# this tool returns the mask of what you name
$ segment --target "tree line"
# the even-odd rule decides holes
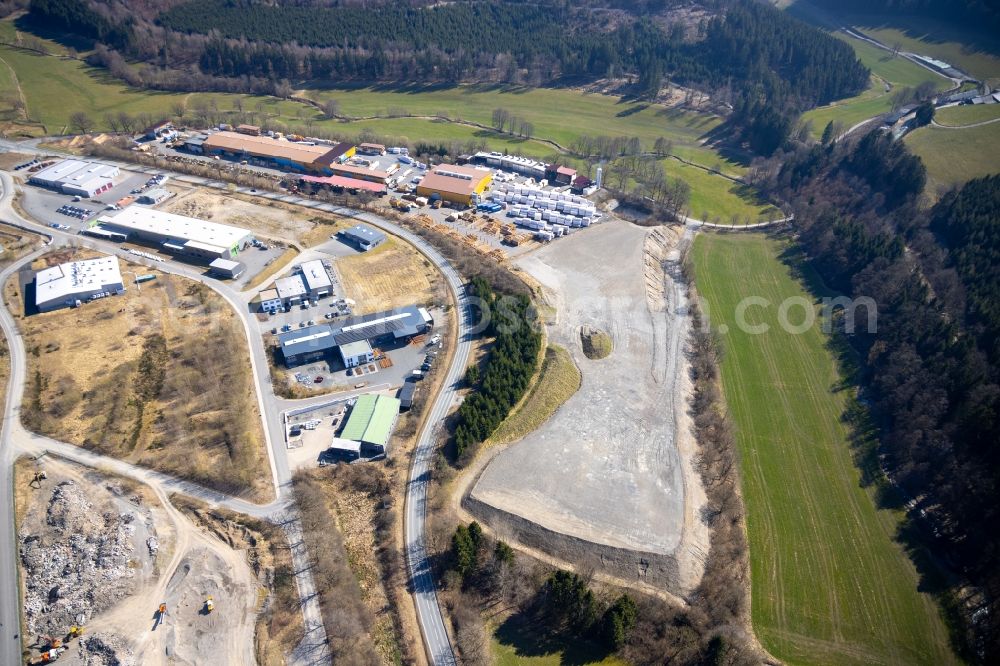
[[[1000,176],[971,181],[926,211],[918,205],[926,178],[922,162],[886,133],[875,131],[857,139],[799,149],[772,171],[767,188],[793,206],[801,244],[826,284],[853,297],[871,297],[877,305],[876,330],[847,330],[848,316],[842,318],[841,334],[855,348],[863,397],[871,403],[879,436],[878,451],[860,452],[882,469],[891,483],[882,501],[907,506],[909,519],[901,534],[914,550],[924,544],[968,581],[973,592],[953,596],[949,587],[938,587],[954,617],[964,619],[966,658],[990,664],[1000,657],[1000,515],[995,499],[1000,483],[1000,452],[995,443],[1000,428],[1000,260]]]
[[[535,372],[542,336],[535,324],[535,318],[530,299],[524,295],[512,295],[496,292],[484,278],[476,277],[467,286],[468,292],[482,302],[481,315],[490,317],[484,335],[494,338],[481,379],[475,389],[463,402],[456,414],[454,431],[455,459],[461,464],[471,458],[477,446],[492,434],[525,393]]]
[[[415,8],[392,3],[369,6],[272,5],[245,0],[215,0],[181,3],[160,14],[156,22],[97,4],[97,0],[32,0],[31,15],[36,21],[94,39],[122,56],[148,63],[141,72],[106,54],[101,59],[134,85],[185,90],[195,85],[220,90],[278,94],[293,81],[343,81],[409,83],[442,83],[485,82],[536,86],[602,78],[631,79],[639,96],[656,97],[665,81],[709,91],[721,106],[731,105],[739,137],[767,155],[786,140],[795,116],[806,108],[858,93],[867,85],[869,74],[848,45],[765,4],[749,0],[729,0],[711,5],[717,16],[700,24],[691,36],[678,26],[662,26],[635,13],[623,13],[610,29],[604,13],[563,3],[467,2]],[[506,131],[531,134],[521,119]]]

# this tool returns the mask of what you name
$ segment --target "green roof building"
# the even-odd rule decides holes
[[[349,415],[340,437],[349,440],[357,441],[369,449],[373,449],[378,453],[386,453],[388,441],[394,428],[400,407],[400,400],[389,396],[372,394],[366,394],[358,397]]]

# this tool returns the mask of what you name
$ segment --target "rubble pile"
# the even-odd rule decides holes
[[[79,659],[83,666],[136,666],[136,661],[133,652],[123,637],[110,633],[96,633],[81,639],[78,648]]]
[[[95,615],[110,607],[130,592],[135,573],[130,563],[135,549],[132,537],[136,528],[134,514],[110,511],[101,514],[87,498],[85,492],[70,479],[60,483],[54,488],[47,509],[44,529],[35,534],[26,531],[20,535],[20,554],[26,573],[25,615],[28,633],[58,635],[74,624],[86,623]]]

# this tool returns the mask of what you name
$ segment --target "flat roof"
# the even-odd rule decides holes
[[[114,256],[106,256],[98,258],[64,263],[41,270],[35,276],[35,300],[37,305],[62,299],[67,300],[79,294],[88,294],[108,285],[123,286],[118,259]]]
[[[337,344],[343,345],[358,340],[369,340],[375,337],[391,333],[395,338],[417,334],[421,326],[427,323],[417,306],[409,306],[395,310],[380,312],[351,318],[345,321],[342,326],[334,330],[334,334]]]
[[[36,180],[48,182],[57,182],[77,171],[87,166],[87,162],[71,159],[67,159],[58,162],[29,176],[29,180]]]
[[[380,170],[346,164],[331,164],[330,169],[337,175],[343,175],[363,177],[366,176],[372,178],[376,178],[383,182],[389,178],[388,172]]]
[[[111,165],[91,162],[85,164],[85,166],[65,176],[61,181],[66,184],[74,184],[78,185],[87,183],[97,179],[110,179],[119,172],[119,167]]]
[[[300,275],[294,275],[289,277],[281,278],[275,280],[275,288],[280,298],[285,299],[306,294],[306,286]]]
[[[301,274],[306,287],[311,291],[322,289],[328,287],[332,287],[332,282],[321,260],[312,260],[301,263]]]
[[[226,131],[214,133],[208,136],[203,145],[206,149],[218,149],[234,152],[244,152],[258,156],[287,159],[292,161],[308,164],[316,162],[331,150],[330,146],[310,145],[297,143],[276,139],[266,136],[257,136]]]
[[[306,182],[321,184],[350,189],[363,189],[369,191],[382,193],[386,191],[386,185],[383,183],[377,183],[344,176],[332,175],[334,176],[315,176],[305,175],[300,178]]]
[[[340,451],[348,451],[360,455],[360,450],[361,446],[360,442],[335,437],[332,438],[330,446],[328,448]]]
[[[278,293],[276,289],[267,289],[259,292],[259,300],[264,301],[274,300],[279,298]]]
[[[484,179],[493,177],[490,170],[450,164],[437,166],[427,174],[418,186],[419,189],[442,191],[450,193],[470,196],[477,188]]]
[[[144,207],[132,205],[127,207],[114,217],[100,218],[99,222],[125,228],[136,232],[152,234],[167,239],[176,239],[204,244],[213,248],[232,248],[251,235],[249,230],[237,227],[221,224]]]
[[[156,188],[152,188],[143,193],[139,198],[148,198],[154,200],[158,198],[165,198],[170,196],[171,192],[164,188],[158,187]]]
[[[340,160],[343,156],[354,148],[354,144],[347,142],[341,142],[330,145],[326,145],[327,152],[322,156],[316,160],[316,164],[324,166],[329,166]]]
[[[367,340],[360,340],[345,344],[340,346],[340,351],[344,357],[353,357],[372,352],[372,348],[370,344]]]
[[[341,438],[377,445],[384,447],[387,445],[394,423],[399,411],[400,403],[399,399],[383,395],[366,394],[358,397],[341,434]]]
[[[340,234],[357,240],[362,240],[368,242],[379,240],[385,240],[386,236],[383,232],[373,229],[365,225],[358,224],[340,232]]]
[[[233,270],[241,267],[242,265],[239,261],[235,261],[222,258],[217,258],[208,265],[212,268],[215,268],[223,270]]]
[[[285,358],[303,353],[314,351],[325,351],[336,346],[330,326],[316,325],[278,335],[278,340]]]

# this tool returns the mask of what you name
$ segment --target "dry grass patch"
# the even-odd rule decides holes
[[[157,279],[143,285],[141,292],[130,284],[125,295],[96,301],[75,309],[65,309],[20,319],[29,361],[22,418],[28,428],[56,438],[184,478],[221,491],[264,501],[274,496],[244,333],[239,318],[218,295],[199,283],[124,262],[129,269],[157,275]],[[7,298],[20,302],[20,295],[8,283]],[[66,260],[63,252],[58,258],[48,254],[44,263]]]
[[[554,414],[581,386],[581,374],[570,355],[564,348],[550,344],[546,349],[541,373],[537,381],[517,410],[504,420],[487,441],[486,445],[503,444],[517,441],[538,428]]]
[[[603,331],[585,326],[581,328],[580,334],[582,349],[584,354],[588,359],[595,360],[599,360],[609,356],[613,348],[612,340],[610,336]]]
[[[360,314],[385,310],[417,303],[428,304],[434,300],[439,289],[439,275],[431,263],[412,246],[391,236],[385,243],[370,251],[342,258],[335,263],[348,296],[357,302],[356,312]]]

